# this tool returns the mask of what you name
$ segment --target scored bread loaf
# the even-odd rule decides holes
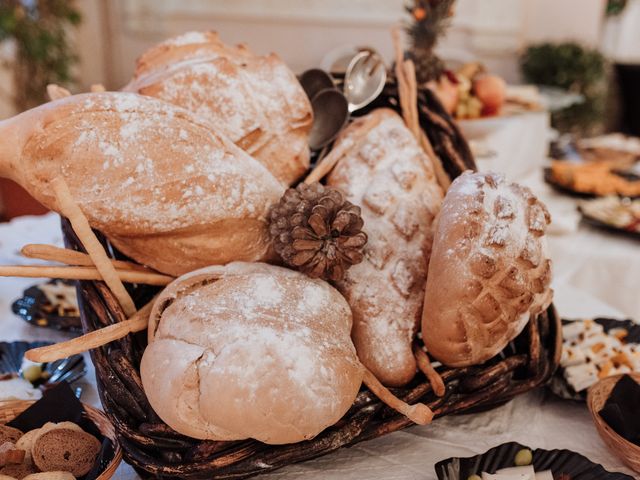
[[[361,206],[364,229],[368,236],[364,261],[347,270],[345,279],[336,285],[344,295],[352,309],[354,320],[352,335],[360,360],[387,386],[401,386],[410,381],[416,373],[416,362],[412,352],[412,341],[419,325],[432,240],[432,223],[440,207],[443,193],[436,180],[432,164],[398,114],[388,109],[379,109],[354,121],[341,135],[334,148],[345,144],[352,145],[327,178],[328,185],[342,189],[352,203]]]
[[[49,182],[61,175],[92,226],[104,233],[118,249],[137,261],[163,272],[176,275],[212,264],[222,264],[235,260],[255,261],[270,258],[270,243],[266,220],[269,206],[280,198],[285,189],[265,167],[188,111],[160,100],[131,93],[108,92],[72,96],[46,104],[0,123],[0,176],[8,176],[22,185],[39,201],[54,211],[58,208]]]
[[[547,254],[545,232],[551,218],[546,208],[526,187],[508,182],[498,174],[465,172],[453,182],[447,193],[438,219],[429,268],[424,304],[422,324],[422,336],[429,353],[446,365],[457,367],[479,364],[496,355],[521,332],[531,317],[542,313],[551,303],[551,262]]]
[[[123,89],[164,100],[192,111],[204,122],[209,122],[215,129],[258,160],[281,181],[289,185],[301,176],[309,167],[308,135],[313,121],[310,103],[296,77],[277,55],[257,56],[244,45],[232,47],[222,43],[215,32],[189,32],[156,45],[138,59],[134,79]]]
[[[149,323],[149,342],[141,362],[141,377],[145,392],[155,412],[171,427],[182,434],[199,439],[232,440],[251,438],[270,444],[292,443],[311,438],[338,421],[351,406],[358,392],[364,373],[350,338],[351,312],[343,297],[328,283],[285,268],[255,263],[232,263],[227,265],[205,268],[178,278],[163,291],[154,304]]]

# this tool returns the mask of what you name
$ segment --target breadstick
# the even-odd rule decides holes
[[[442,397],[446,392],[446,388],[443,380],[439,373],[434,369],[426,352],[418,345],[414,342],[413,350],[419,369],[425,374],[434,392],[438,397]]]
[[[21,254],[25,257],[57,262],[75,266],[94,266],[90,256],[84,253],[73,250],[67,249],[45,244],[27,244],[21,248]],[[130,262],[115,260],[111,261],[115,268],[122,270],[133,270],[154,273],[154,271],[146,267]]]
[[[90,92],[95,93],[105,92],[106,90],[106,88],[101,84],[92,84],[90,88]]]
[[[309,184],[319,181],[327,175],[335,166],[342,157],[348,152],[356,148],[364,139],[366,135],[362,134],[354,140],[356,141],[346,142],[342,142],[330,152],[320,161],[309,175],[305,178],[304,183]],[[378,118],[367,117],[363,122],[360,131],[368,132],[372,128],[381,120]]]
[[[405,78],[407,82],[408,90],[408,104],[410,124],[408,127],[413,133],[417,141],[420,142],[420,130],[417,107],[417,85],[415,71],[415,67],[413,61],[409,59],[404,61],[403,65],[404,69]]]
[[[103,346],[110,342],[120,339],[131,333],[142,331],[147,328],[149,317],[155,298],[125,321],[120,322],[86,334],[73,339],[55,344],[29,350],[25,353],[25,357],[30,361],[43,363],[46,362],[51,362]]]
[[[56,278],[78,280],[104,280],[101,273],[96,267],[74,266],[0,266],[0,277],[52,278]],[[119,282],[133,283],[150,285],[163,286],[174,280],[173,277],[158,273],[137,271],[133,270],[114,270]]]
[[[56,84],[50,84],[46,86],[47,90],[47,94],[52,101],[67,97],[71,95],[70,91]]]
[[[134,303],[121,281],[111,261],[93,232],[87,219],[72,197],[67,184],[62,177],[57,177],[52,181],[52,185],[60,212],[69,219],[74,231],[92,259],[102,278],[118,300],[126,316],[131,317],[136,311]]]
[[[400,399],[394,395],[385,387],[378,380],[369,370],[364,367],[365,370],[363,382],[383,403],[395,410],[404,415],[416,424],[423,425],[430,423],[433,417],[433,413],[429,407],[421,403],[410,405]]]

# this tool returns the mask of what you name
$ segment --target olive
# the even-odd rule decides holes
[[[522,449],[517,452],[517,453],[515,457],[515,465],[518,466],[526,466],[531,464],[532,462],[532,451],[528,449]]]
[[[31,364],[22,371],[22,375],[24,379],[33,383],[37,381],[41,378],[42,372],[42,365],[38,364]]]

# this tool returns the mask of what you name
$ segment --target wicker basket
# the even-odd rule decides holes
[[[609,449],[629,467],[633,470],[640,473],[640,446],[634,444],[628,441],[615,432],[604,420],[598,413],[603,408],[615,385],[622,375],[617,375],[602,379],[590,388],[588,392],[587,403],[598,432],[600,436]],[[640,383],[640,374],[636,373],[631,374],[633,379]]]
[[[234,479],[243,478],[323,455],[344,447],[381,436],[410,426],[410,421],[384,405],[365,388],[361,390],[352,407],[339,422],[311,440],[289,445],[271,446],[252,440],[229,442],[200,441],[178,434],[161,421],[150,405],[143,391],[139,374],[140,360],[146,344],[146,331],[122,339],[92,351],[99,391],[105,411],[114,424],[125,458],[144,477],[196,479]],[[394,389],[395,394],[409,403],[424,402],[434,410],[436,417],[494,407],[547,382],[558,365],[561,351],[560,320],[551,306],[547,312],[530,322],[527,328],[502,353],[483,365],[464,368],[438,368],[446,384],[446,395],[441,398],[435,396],[424,376],[418,374],[412,383],[401,389]],[[476,167],[466,142],[453,122],[430,92],[422,90],[418,96],[420,124],[441,160],[445,171],[451,178]],[[88,332],[125,319],[119,304],[102,282],[81,281],[77,286],[83,329]],[[391,80],[375,103],[366,111],[385,106],[399,111],[396,84]],[[134,286],[129,289],[138,306],[145,304],[158,290],[150,287]],[[63,232],[68,248],[82,249],[67,222],[63,220]],[[105,241],[104,246],[118,258],[124,258],[116,252]]]
[[[83,404],[87,417],[93,422],[103,435],[111,440],[114,448],[114,456],[101,474],[95,480],[107,480],[112,478],[122,460],[122,450],[118,442],[116,432],[113,426],[103,412],[88,405]],[[0,424],[4,424],[11,421],[36,402],[34,401],[11,401],[0,403]]]

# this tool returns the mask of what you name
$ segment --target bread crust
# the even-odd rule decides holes
[[[280,198],[285,188],[265,167],[188,111],[159,100],[130,93],[106,92],[72,96],[49,103],[13,118],[8,140],[19,146],[12,156],[11,176],[47,207],[57,211],[57,204],[49,184],[56,176],[62,176],[93,228],[100,230],[124,253],[141,263],[174,275],[215,263],[225,263],[235,260],[257,261],[271,258],[267,221],[268,207]]]
[[[429,353],[446,365],[460,367],[482,363],[496,355],[523,330],[530,318],[543,312],[552,301],[551,278],[551,264],[546,247],[545,230],[551,219],[547,209],[528,188],[506,181],[503,176],[491,173],[477,173],[465,172],[452,183],[445,198],[437,223],[426,288],[422,321],[422,335]]]
[[[282,182],[289,185],[299,178],[309,167],[308,136],[313,120],[310,102],[295,76],[277,55],[257,56],[244,45],[234,47],[223,44],[215,32],[190,32],[167,40],[151,48],[138,59],[134,78],[123,90],[156,97],[194,112],[202,121],[210,123],[214,128],[257,159]]]
[[[410,381],[416,373],[416,362],[412,352],[411,344],[420,320],[432,238],[432,223],[440,207],[443,193],[437,182],[431,163],[399,116],[390,109],[379,109],[354,121],[342,134],[336,145],[351,142],[353,145],[327,178],[327,184],[345,190],[348,200],[362,207],[362,216],[368,239],[364,261],[347,270],[345,280],[336,285],[351,306],[354,317],[353,340],[361,360],[384,385],[401,386]]]
[[[145,392],[153,408],[166,423],[180,433],[199,439],[232,440],[251,438],[270,444],[292,443],[311,438],[339,420],[352,405],[362,381],[363,371],[350,338],[351,314],[345,299],[327,283],[284,268],[261,264],[236,262],[225,266],[215,266],[190,273],[174,281],[156,300],[149,323],[149,343],[141,362],[141,376]]]

